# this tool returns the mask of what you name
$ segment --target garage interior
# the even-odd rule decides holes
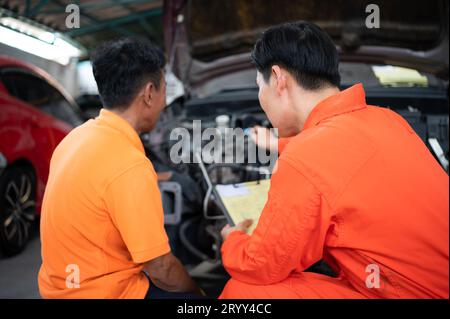
[[[196,166],[169,164],[168,154],[171,144],[165,140],[171,130],[182,127],[192,130],[186,123],[201,118],[208,128],[217,125],[219,116],[230,115],[227,120],[234,127],[248,128],[257,125],[269,127],[270,123],[260,108],[255,81],[255,71],[249,62],[249,52],[264,26],[257,19],[267,16],[276,4],[253,11],[249,9],[259,7],[255,1],[243,1],[249,5],[238,6],[238,1],[231,1],[223,10],[225,16],[239,12],[238,18],[229,20],[240,28],[238,34],[227,35],[221,28],[227,23],[217,17],[217,24],[209,29],[203,26],[219,1],[212,1],[205,11],[194,15],[192,8],[202,6],[201,1],[123,0],[0,0],[0,78],[3,82],[5,92],[19,83],[15,79],[18,68],[31,66],[33,72],[45,71],[46,84],[59,90],[71,112],[51,115],[68,124],[60,134],[96,116],[102,107],[89,59],[91,52],[102,42],[123,37],[141,37],[149,39],[163,49],[169,64],[166,75],[168,86],[167,108],[154,132],[141,135],[147,155],[154,164],[156,172],[171,170],[174,183],[160,184],[166,218],[166,228],[174,253],[187,267],[190,273],[210,296],[217,297],[229,278],[220,262],[220,230],[226,223],[221,212],[224,208],[214,202],[214,195],[209,192],[205,170],[214,184],[231,184],[263,179],[265,172],[260,167],[211,165],[203,170]],[[339,46],[342,60],[341,69],[343,88],[349,88],[358,78],[366,85],[368,102],[378,106],[387,105],[404,117],[426,144],[438,162],[448,173],[449,165],[448,26],[448,4],[442,8],[440,1],[430,1],[429,6],[413,12],[414,20],[404,22],[393,21],[391,25],[403,37],[408,27],[413,28],[416,35],[400,43],[401,49],[388,50],[379,57],[373,52],[358,50],[366,44],[375,46],[387,40],[397,44],[394,34],[388,39],[370,38],[371,33],[364,34],[354,30],[354,22],[342,25],[333,21],[318,20],[328,29]],[[26,243],[0,251],[0,299],[40,298],[37,277],[41,263],[39,229],[39,216],[34,216],[26,237]],[[300,4],[297,9],[282,13],[307,19],[316,7],[303,8]],[[335,276],[324,262],[318,262],[309,271]],[[446,27],[437,24],[436,11],[447,16]],[[7,164],[0,147],[0,181]],[[271,17],[269,24],[285,22],[286,16]],[[45,185],[31,178],[29,183],[44,191]],[[192,198],[187,198],[182,189],[192,189]],[[368,1],[356,1],[361,8]],[[16,95],[20,95],[19,88],[12,88]],[[362,51],[362,60],[354,59]],[[281,1],[287,8],[290,1]],[[79,15],[67,20],[74,12]],[[389,14],[397,10],[394,4]],[[233,61],[223,54],[233,55]],[[255,12],[256,19],[248,18]],[[52,148],[44,151],[51,155]],[[183,22],[189,17],[186,28]],[[0,98],[2,93],[2,85],[0,81]],[[391,77],[393,68],[397,73]],[[76,118],[71,114],[75,108]]]

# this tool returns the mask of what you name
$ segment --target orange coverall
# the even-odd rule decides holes
[[[268,199],[256,229],[251,236],[239,231],[231,233],[222,246],[223,264],[231,277],[219,298],[449,298],[449,178],[425,145],[403,118],[388,109],[366,105],[364,87],[359,84],[327,99],[315,107],[308,118],[301,133],[291,139],[282,151],[272,178]],[[339,277],[335,278],[303,271],[321,259],[325,260]]]

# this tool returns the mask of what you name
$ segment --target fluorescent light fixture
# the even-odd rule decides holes
[[[0,25],[1,25],[24,34],[34,37],[51,44],[55,41],[55,34],[48,31],[37,27],[20,20],[9,17],[2,17],[0,20]]]
[[[65,39],[57,33],[51,31],[31,24],[21,20],[10,17],[2,17],[0,20],[0,42],[7,45],[46,59],[55,61],[66,66],[69,63],[71,58],[80,56],[84,52]]]

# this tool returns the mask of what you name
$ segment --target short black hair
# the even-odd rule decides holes
[[[97,84],[100,97],[105,108],[113,109],[114,108],[124,109],[129,106],[143,85],[150,81],[159,89],[163,70],[165,63],[164,53],[158,47],[148,40],[141,38],[131,38],[129,37],[107,42],[101,45],[95,50],[91,56],[91,61],[93,69],[93,73]]]
[[[297,22],[291,22],[272,27],[266,30],[263,34],[261,38],[257,41],[251,54],[251,58],[253,63],[257,69],[263,76],[264,80],[268,83],[271,73],[271,69],[273,65],[279,65],[287,70],[296,80],[301,87],[307,90],[317,90],[329,86],[340,87],[339,62],[339,57],[336,47],[328,34],[318,26],[312,23],[304,21]]]

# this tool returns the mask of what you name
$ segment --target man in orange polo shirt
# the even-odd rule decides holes
[[[171,253],[164,227],[164,218],[160,194],[157,184],[157,176],[150,161],[146,158],[143,146],[138,134],[149,131],[154,127],[165,104],[164,58],[162,52],[152,44],[144,40],[123,39],[102,45],[94,54],[92,61],[94,74],[104,107],[98,117],[73,130],[56,148],[51,160],[50,172],[43,202],[41,221],[42,263],[38,278],[40,292],[43,298],[155,298],[161,297],[184,298],[195,297],[199,290],[179,261]]]
[[[222,249],[223,263],[232,278],[224,288],[221,298],[449,298],[449,179],[446,173],[404,119],[390,110],[366,105],[364,87],[359,84],[339,93],[338,53],[331,40],[323,30],[311,23],[299,22],[274,27],[266,31],[253,49],[252,58],[256,66],[260,103],[274,127],[278,128],[279,137],[290,138],[288,143],[284,140],[275,172],[272,177],[268,200],[256,228],[250,237],[245,232],[250,223],[246,221],[234,227],[226,226],[222,231],[224,242]],[[321,259],[325,260],[337,275],[337,279],[304,271]]]

